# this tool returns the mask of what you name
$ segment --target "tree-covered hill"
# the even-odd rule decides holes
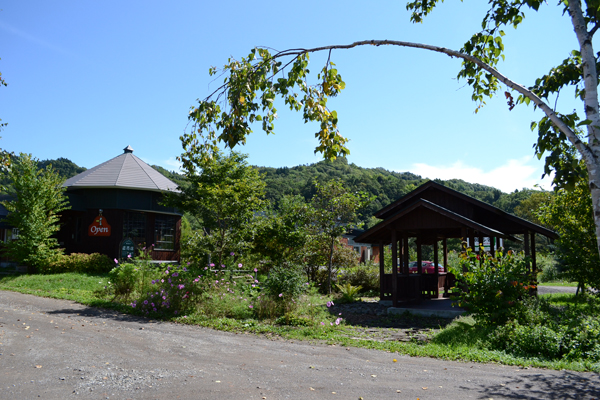
[[[310,199],[314,193],[314,181],[321,182],[332,179],[341,180],[352,191],[363,191],[371,195],[375,196],[375,200],[362,212],[365,221],[378,210],[384,207],[427,181],[428,180],[409,172],[395,172],[380,168],[363,168],[353,164],[349,164],[345,158],[339,158],[334,161],[322,161],[314,164],[280,168],[258,167],[267,184],[267,199],[274,201],[275,207],[282,196],[290,194],[303,196],[306,200]],[[512,213],[521,201],[529,197],[535,191],[527,189],[510,193],[505,193],[494,187],[454,179],[445,181],[435,180],[439,183],[465,194]]]
[[[43,160],[38,162],[38,169],[46,168],[48,165],[52,165],[53,169],[58,173],[60,177],[66,180],[82,172],[86,171],[86,167],[80,167],[67,158],[59,157],[61,158],[50,160]]]

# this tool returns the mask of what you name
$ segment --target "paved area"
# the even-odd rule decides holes
[[[85,306],[70,302],[0,291],[0,399],[280,399],[495,399],[600,399],[600,379],[598,374],[521,368],[495,365],[441,361],[435,359],[406,357],[379,351],[276,340],[250,335],[239,335],[190,326],[158,322]]]

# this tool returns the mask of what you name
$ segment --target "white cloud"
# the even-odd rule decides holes
[[[542,181],[541,177],[542,171],[540,167],[531,165],[533,159],[530,157],[525,157],[518,159],[513,159],[509,160],[503,165],[489,171],[485,171],[480,168],[467,165],[460,160],[451,165],[442,165],[434,166],[423,163],[414,163],[410,170],[413,174],[414,173],[430,179],[440,179],[444,180],[455,179],[461,179],[467,182],[481,184],[498,188],[504,192],[511,192],[517,189],[532,188],[537,184],[547,190],[551,190],[551,177],[545,177]]]
[[[180,161],[178,161],[175,157],[171,157],[168,159],[163,161],[162,163],[163,167],[169,170],[177,172],[181,172],[182,168],[181,170],[182,165]],[[172,167],[168,168],[164,166]]]

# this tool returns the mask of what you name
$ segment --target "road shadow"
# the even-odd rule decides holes
[[[550,376],[540,374],[526,375],[522,377],[508,378],[504,386],[482,387],[480,391],[482,399],[498,398],[509,399],[537,399],[560,400],[576,400],[585,399],[587,400],[600,399],[600,378],[598,374],[591,373],[587,374],[575,373],[568,371],[560,371],[558,374]]]
[[[166,322],[168,321],[159,320],[137,315],[125,313],[118,310],[103,308],[100,306],[83,306],[83,308],[63,308],[45,312],[50,315],[57,315],[76,316],[79,318],[97,318],[108,319],[119,322],[132,322],[144,324],[153,323],[151,324]]]

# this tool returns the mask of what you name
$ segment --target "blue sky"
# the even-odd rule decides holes
[[[221,66],[230,58],[245,56],[255,45],[279,49],[339,44],[368,39],[390,39],[420,42],[457,49],[478,29],[487,6],[484,1],[446,1],[422,24],[411,24],[403,1],[362,2],[309,0],[302,2],[255,1],[202,2],[198,1],[109,1],[98,2],[33,0],[4,2],[0,12],[0,71],[10,86],[0,88],[0,117],[8,125],[1,134],[0,147],[10,151],[30,153],[40,159],[68,158],[87,169],[120,154],[128,144],[142,160],[176,171],[176,157],[182,152],[179,136],[186,130],[189,107],[215,89],[221,81],[208,76],[209,66]],[[509,112],[502,92],[476,114],[470,88],[455,78],[461,64],[458,60],[421,50],[377,47],[334,52],[331,56],[347,85],[343,93],[329,103],[339,113],[341,133],[351,139],[349,161],[363,167],[381,167],[396,171],[409,171],[430,178],[458,178],[510,191],[540,183],[543,162],[534,157],[532,146],[538,136],[528,128],[531,121],[539,119],[542,113],[521,105]],[[506,29],[506,61],[499,66],[500,71],[525,86],[562,61],[577,44],[570,22],[553,3],[537,14],[529,14],[520,29]],[[302,123],[301,115],[285,111],[281,105],[274,137],[256,130],[239,150],[249,154],[250,164],[275,167],[314,163],[322,158],[314,154],[316,126]],[[580,106],[570,93],[561,93],[557,108],[568,112]],[[323,56],[312,56],[311,68],[315,73],[323,67]]]

